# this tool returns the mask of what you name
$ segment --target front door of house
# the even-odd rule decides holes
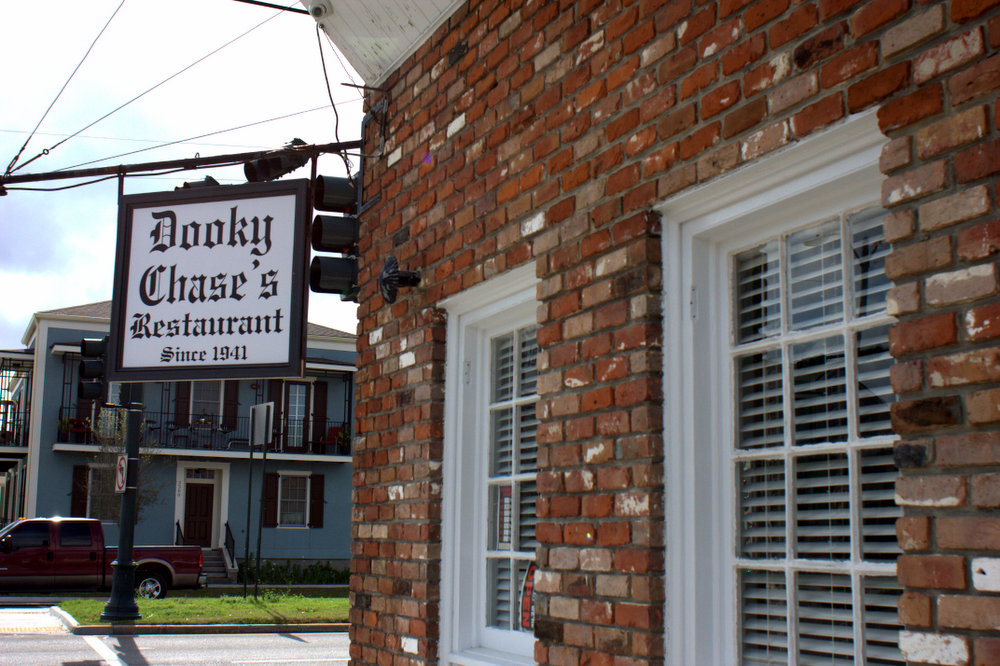
[[[211,547],[212,543],[214,504],[214,484],[189,482],[185,486],[185,508],[184,535],[186,543],[190,545],[199,545],[205,547]]]

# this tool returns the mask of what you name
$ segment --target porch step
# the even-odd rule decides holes
[[[224,555],[221,549],[215,549],[203,548],[203,572],[207,584],[220,583],[228,583],[232,582],[226,567]]]

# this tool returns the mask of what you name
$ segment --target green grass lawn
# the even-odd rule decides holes
[[[170,598],[154,600],[150,599],[136,599],[141,617],[136,624],[248,624],[273,623],[348,622],[349,600],[342,597],[309,597],[293,594],[281,594],[266,592],[258,598],[234,596]],[[108,599],[88,598],[69,600],[62,603],[60,607],[82,625],[106,624],[99,619]]]

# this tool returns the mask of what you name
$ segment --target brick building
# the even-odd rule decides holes
[[[313,14],[370,85],[364,166],[353,518],[351,654],[355,664],[461,664],[1000,663],[1000,387],[997,182],[1000,170],[1000,3],[995,0],[692,0],[387,2],[326,6]],[[390,304],[379,295],[377,275],[389,253],[423,279]]]

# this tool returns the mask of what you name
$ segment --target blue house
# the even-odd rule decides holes
[[[350,554],[352,385],[355,366],[355,335],[309,323],[307,329],[305,377],[139,383],[143,413],[139,490],[141,507],[134,536],[139,544],[187,543],[220,552],[230,575],[249,544],[250,553],[257,551],[257,526],[261,524],[261,558],[307,564],[319,561],[346,568]],[[104,519],[113,534],[119,510],[106,493],[109,466],[101,456],[116,421],[115,412],[77,396],[80,339],[108,334],[111,301],[35,313],[23,338],[24,350],[0,352],[0,482],[4,522],[19,516],[84,516]],[[249,447],[249,419],[251,405],[274,402],[274,440],[267,451],[265,468],[260,447]],[[121,386],[111,383],[109,390],[112,403]]]

